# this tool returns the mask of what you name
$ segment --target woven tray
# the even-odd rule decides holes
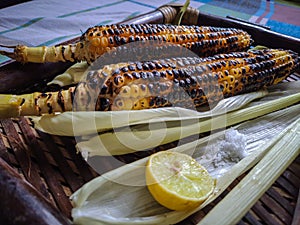
[[[41,193],[52,202],[53,206],[58,208],[65,216],[70,218],[72,206],[69,200],[69,196],[84,184],[98,175],[83,159],[80,154],[76,154],[74,138],[50,135],[44,133],[34,129],[30,120],[26,118],[22,117],[17,119],[10,119],[0,120],[0,129],[1,133],[0,144],[0,155],[9,165],[15,169]],[[299,155],[296,159],[242,219],[238,224],[300,224],[300,200],[299,196],[300,180],[300,158]],[[44,84],[55,75],[71,65],[58,63],[51,72],[47,72],[49,67],[54,64],[40,65],[31,64],[21,65],[15,62],[10,62],[0,67],[0,80],[3,86],[0,86],[0,92],[16,92],[21,93],[35,89],[39,90],[44,88]],[[176,16],[179,6],[165,6],[148,14],[143,15],[126,22],[131,23],[167,23],[172,21]],[[225,195],[229,192],[244,175],[243,175],[232,184],[216,201],[180,223],[181,225],[197,224],[212,207]],[[158,147],[151,151],[147,151],[116,157],[117,159],[127,163],[149,155],[153,152],[166,149],[177,144],[172,142],[171,144]],[[200,14],[197,10],[190,8],[183,19],[183,23],[190,24],[197,24],[207,15],[211,20],[204,20],[211,26],[214,20],[208,15]],[[221,25],[228,26],[233,24],[238,27],[242,26],[245,30],[253,29],[260,35],[259,31],[269,33],[263,28],[258,28],[253,25],[241,23],[239,21],[225,20]],[[113,157],[100,157],[102,167],[104,172],[115,168],[114,164],[110,163]],[[300,40],[289,39],[288,37],[275,34],[276,37],[286,40],[284,48]],[[20,88],[19,82],[12,82],[12,79],[16,81],[18,77],[27,75],[25,79],[26,83],[26,87]],[[300,80],[300,75],[296,73],[286,79],[285,82],[292,82],[296,80]],[[42,71],[46,72],[40,80],[33,79],[35,75]],[[33,67],[35,72],[32,76],[29,72]],[[276,42],[271,44],[271,47],[278,47]],[[9,72],[12,78],[7,79]],[[3,78],[7,83],[3,85]],[[293,45],[294,49],[300,47]],[[217,22],[220,18],[215,18]]]

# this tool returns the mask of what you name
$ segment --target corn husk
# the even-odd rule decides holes
[[[76,84],[81,80],[83,79],[83,77],[89,66],[86,61],[82,62],[76,63],[70,67],[63,73],[58,75],[51,81],[46,85],[58,85],[62,87]]]
[[[217,145],[224,136],[224,132],[219,132],[192,142],[177,147],[170,150],[190,154],[202,164],[206,166],[208,170],[217,180],[214,193],[200,206],[197,209],[189,211],[171,211],[158,204],[152,197],[145,186],[145,166],[148,158],[142,159],[130,164],[125,165],[96,178],[86,184],[72,195],[71,199],[74,205],[72,212],[72,216],[75,224],[95,225],[104,224],[173,224],[180,221],[199,210],[217,198],[235,179],[257,163],[269,151],[276,147],[280,142],[280,146],[287,141],[284,137],[291,133],[294,135],[291,140],[295,140],[296,136],[299,138],[300,105],[299,104],[240,124],[233,128],[245,137],[247,145],[244,150],[248,153],[243,158],[232,164],[225,164],[226,172],[224,172],[224,165],[215,167],[215,158],[216,152],[210,152],[206,149],[218,149]]]
[[[252,119],[257,117],[288,106],[300,100],[300,94],[296,94],[290,98],[287,97],[265,103],[261,105],[257,105],[234,111],[225,115],[218,116],[204,120],[181,121],[175,125],[170,124],[158,123],[138,127],[136,130],[132,130],[125,128],[112,133],[108,132],[95,136],[86,141],[78,142],[76,148],[86,156],[103,155],[118,155],[137,151],[141,151],[172,142],[195,134],[207,132],[233,125],[246,120]]]
[[[173,22],[174,23],[172,24],[181,25],[181,23],[182,19],[188,8],[190,4],[190,0],[186,0],[184,4],[180,9],[180,10],[176,16]]]
[[[148,149],[196,134],[223,128],[250,119],[281,109],[300,101],[300,93],[298,93],[300,86],[300,82],[289,82],[270,88],[268,96],[266,91],[255,92],[237,96],[222,100],[216,107],[207,112],[198,112],[181,108],[169,108],[153,109],[138,111],[102,112],[70,112],[55,116],[49,115],[34,119],[35,127],[45,132],[57,135],[61,135],[82,136],[77,141],[77,149],[83,153],[84,157],[96,155],[118,155]],[[85,135],[85,141],[82,135]]]
[[[66,112],[56,115],[51,114],[40,117],[31,117],[34,122],[35,128],[47,133],[55,135],[72,136],[77,136],[94,134],[96,133],[123,127],[137,125],[160,122],[164,121],[168,122],[177,121],[205,119],[210,117],[224,114],[228,112],[236,110],[248,104],[249,102],[267,95],[267,90],[260,91],[237,96],[221,100],[215,108],[207,112],[199,112],[192,110],[176,107],[170,107],[154,109],[138,110],[132,110],[100,112],[95,111],[83,112]]]
[[[300,123],[299,120],[288,130],[287,134],[283,136],[281,140],[276,143],[266,155],[244,178],[224,199],[211,210],[206,217],[197,224],[199,225],[204,225],[217,224],[221,225],[234,224],[238,223],[242,218],[258,200],[285,170],[300,153]]]

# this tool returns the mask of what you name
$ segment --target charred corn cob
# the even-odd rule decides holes
[[[205,58],[192,57],[174,58],[141,62],[115,64],[106,66],[99,70],[87,72],[86,82],[81,82],[75,87],[57,92],[39,93],[20,95],[0,95],[1,115],[17,116],[22,115],[38,115],[57,112],[91,110],[105,111],[110,110],[132,110],[154,108],[169,106],[177,106],[191,108],[220,100],[221,98],[257,90],[277,83],[283,80],[299,66],[300,62],[297,54],[290,51],[270,49],[245,52],[237,52],[229,54],[221,54]]]
[[[200,56],[207,56],[222,53],[226,53],[234,51],[241,51],[249,47],[252,41],[250,35],[244,31],[232,28],[227,28],[209,27],[165,25],[159,24],[147,24],[137,25],[133,24],[131,25],[106,25],[89,28],[81,37],[79,42],[73,44],[48,47],[44,46],[40,47],[29,47],[22,45],[16,46],[13,53],[2,51],[1,53],[21,62],[34,62],[38,63],[64,61],[86,61],[90,63],[106,52],[118,46],[133,42],[142,41],[155,41],[156,45],[161,45],[167,42],[177,44],[187,48],[194,52]]]

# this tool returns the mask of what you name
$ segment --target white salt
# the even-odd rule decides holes
[[[218,175],[222,174],[235,164],[245,157],[247,156],[246,146],[247,144],[247,139],[245,135],[241,133],[234,129],[225,130],[224,139],[211,142],[205,147],[204,151],[205,153],[199,161],[206,167],[209,172]]]

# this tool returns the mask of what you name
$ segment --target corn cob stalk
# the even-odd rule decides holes
[[[297,54],[291,51],[271,49],[246,52],[237,52],[229,54],[221,54],[205,58],[192,57],[176,58],[143,62],[123,63],[108,65],[99,70],[87,72],[86,81],[81,82],[75,87],[56,92],[36,93],[21,95],[0,95],[0,116],[40,115],[57,112],[72,111],[86,111],[133,110],[155,108],[169,106],[176,106],[188,108],[192,108],[216,102],[223,98],[248,92],[255,91],[264,87],[279,83],[295,70],[299,65],[299,58]]]
[[[228,28],[188,26],[165,25],[159,24],[145,24],[139,25],[134,24],[130,25],[105,25],[89,28],[81,37],[79,42],[72,44],[47,47],[46,46],[38,47],[29,47],[22,45],[16,46],[13,53],[2,51],[0,53],[8,56],[21,62],[34,62],[38,63],[64,61],[86,61],[90,63],[106,52],[118,46],[133,42],[153,40],[158,45],[162,45],[167,42],[180,45],[191,50],[200,56],[207,56],[222,53],[244,50],[251,45],[252,40],[249,34],[244,31],[232,28]]]

